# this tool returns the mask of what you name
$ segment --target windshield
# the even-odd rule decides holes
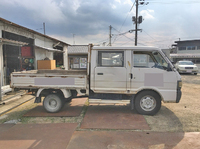
[[[153,52],[153,55],[156,61],[158,66],[163,67],[163,69],[167,69],[168,63],[166,61],[159,52]]]
[[[183,61],[179,62],[179,65],[194,65],[193,62],[189,61]]]

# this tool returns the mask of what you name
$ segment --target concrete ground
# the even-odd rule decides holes
[[[0,115],[0,148],[13,149],[13,148],[28,149],[35,148],[40,149],[41,148],[77,149],[139,149],[189,149],[187,148],[196,149],[200,148],[200,135],[199,102],[200,76],[186,75],[182,75],[183,82],[183,96],[180,103],[176,104],[163,103],[161,110],[154,116],[143,116],[129,110],[130,106],[128,105],[88,105],[87,100],[84,105],[83,100],[72,100],[72,102],[67,104],[60,114],[67,114],[65,115],[50,115],[44,112],[41,108],[41,104],[33,104],[33,95],[28,95],[22,96],[23,102],[20,106],[7,111]],[[78,115],[72,115],[78,110],[80,111]],[[0,105],[0,112],[3,108],[3,105]],[[40,110],[36,111],[39,106]]]

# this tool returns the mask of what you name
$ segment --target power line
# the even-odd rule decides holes
[[[95,43],[98,43],[106,42],[110,39],[109,38],[102,40],[98,42]]]
[[[146,32],[143,30],[141,30],[154,40],[157,41],[155,39]]]
[[[174,4],[178,3],[185,4],[189,4],[200,3],[200,1],[182,1],[184,0],[180,1],[178,0],[176,1],[149,1],[152,3],[167,4]]]
[[[124,35],[124,34],[117,30],[113,27],[111,27],[119,33],[119,35],[122,35],[128,39],[132,41],[134,41],[134,39],[132,39]]]
[[[119,31],[121,31],[121,30],[125,23],[127,19],[130,14],[130,13],[132,10],[135,4],[135,1],[132,6],[125,19],[121,26]],[[115,42],[117,37],[116,37],[113,42],[114,43]]]

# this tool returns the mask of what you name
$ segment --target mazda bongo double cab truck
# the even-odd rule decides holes
[[[47,112],[58,112],[63,106],[66,100],[82,96],[89,96],[89,103],[130,103],[131,109],[135,108],[138,113],[146,115],[154,115],[161,109],[161,101],[168,102],[179,103],[181,96],[181,90],[182,84],[181,77],[170,61],[160,49],[153,47],[96,47],[89,44],[88,57],[88,62],[87,71],[77,70],[78,71],[70,70],[38,70],[22,72],[15,72],[11,74],[11,87],[19,89],[28,89],[36,92],[36,96],[35,103],[41,102],[41,97],[44,97],[43,105]]]

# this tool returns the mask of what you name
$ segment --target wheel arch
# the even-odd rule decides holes
[[[161,101],[163,101],[163,98],[161,94],[155,89],[143,89],[141,90],[136,93],[134,98],[138,97],[136,96],[139,95],[141,92],[150,91],[154,92],[160,96]]]
[[[41,97],[44,96],[45,97],[50,94],[58,94],[64,98],[68,98],[72,96],[71,91],[67,89],[57,89],[45,88],[42,88],[38,89],[38,90],[36,94],[36,98],[35,102],[37,103],[41,102]]]

